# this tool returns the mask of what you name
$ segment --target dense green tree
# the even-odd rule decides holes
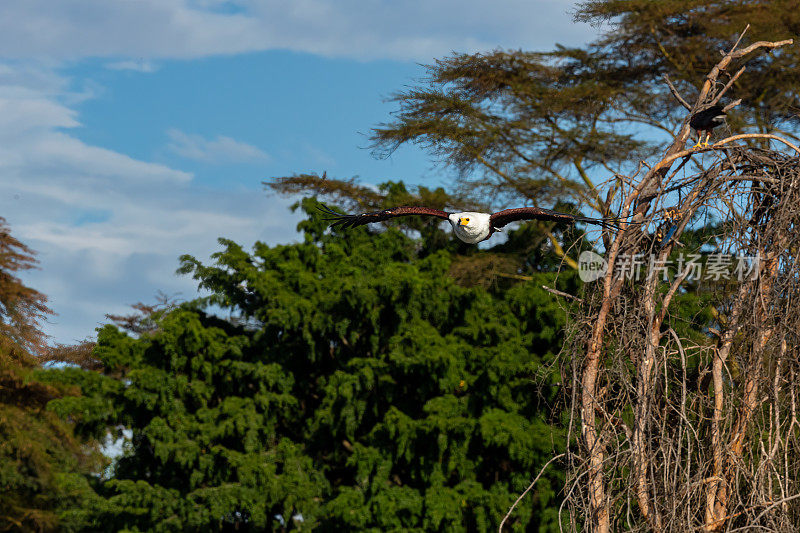
[[[149,330],[134,335],[109,325],[100,331],[94,356],[104,364],[102,373],[68,368],[69,380],[81,385],[85,396],[53,402],[55,410],[75,417],[83,431],[96,432],[120,425],[134,432],[111,476],[97,489],[105,499],[95,515],[97,527],[110,530],[260,530],[267,529],[485,531],[495,527],[536,470],[566,445],[557,395],[558,372],[550,366],[559,347],[565,311],[540,285],[557,283],[552,273],[539,273],[534,282],[509,284],[502,279],[490,289],[460,286],[448,272],[461,257],[443,247],[436,251],[394,229],[374,234],[363,228],[341,234],[327,232],[312,200],[302,204],[311,217],[300,224],[306,236],[303,243],[272,247],[257,242],[251,254],[229,240],[210,266],[184,256],[182,272],[191,273],[211,296],[152,315]],[[557,467],[550,467],[532,495],[521,503],[510,523],[517,530],[557,531],[558,492],[563,481]],[[574,275],[559,278],[560,288],[574,291]]]
[[[298,507],[313,518],[315,505],[311,499],[321,494],[324,483],[298,445],[287,438],[281,428],[286,424],[296,399],[289,394],[292,378],[262,356],[241,328],[186,306],[157,318],[157,328],[137,338],[108,325],[100,332],[94,354],[104,365],[104,375],[77,369],[66,369],[69,378],[81,384],[86,396],[53,403],[56,411],[76,417],[85,431],[119,427],[133,428],[133,437],[113,467],[113,476],[98,489],[107,500],[95,510],[95,526],[104,530],[223,530],[243,523],[260,530],[273,524],[275,514],[291,516]]]

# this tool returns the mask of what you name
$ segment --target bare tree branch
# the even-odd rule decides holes
[[[545,470],[551,463],[565,456],[565,453],[560,453],[562,454],[557,455],[552,458],[542,467],[540,471],[531,483],[520,496],[516,500],[502,520],[499,526],[498,532],[502,533],[503,526],[512,513],[515,508],[518,504],[524,497],[534,486]]]
[[[664,74],[663,77],[673,95],[683,107],[690,111],[692,110],[692,106],[682,97],[678,91],[674,86],[669,78],[668,74]]]

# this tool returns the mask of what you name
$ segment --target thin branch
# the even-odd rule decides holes
[[[721,140],[708,147],[700,148],[694,148],[687,150],[683,150],[667,157],[658,162],[653,168],[651,172],[668,166],[674,160],[690,154],[713,150],[723,145],[736,140],[751,138],[766,138],[776,140],[788,146],[800,154],[800,148],[792,143],[776,135],[770,134],[739,134]]]
[[[799,154],[800,154],[800,147],[776,135],[770,134],[738,134],[716,142],[710,148],[714,148],[733,141],[750,138],[764,138],[776,140],[786,145],[791,148]]]
[[[723,88],[714,98],[709,105],[713,105],[718,103],[722,97],[730,88],[741,75],[745,71],[746,67],[742,66],[734,75]]]
[[[682,97],[678,91],[674,86],[670,80],[668,75],[664,73],[663,77],[667,84],[670,90],[673,95],[683,107],[690,111],[692,110],[692,106]]]
[[[566,298],[575,301],[579,303],[584,303],[583,299],[561,291],[542,285],[541,288],[552,294]],[[534,279],[531,277],[526,277],[529,279]]]
[[[608,216],[607,207],[601,197],[597,189],[583,167],[580,159],[574,159],[573,163],[580,176],[587,188],[592,194],[597,204],[598,212],[600,212],[602,216]]]
[[[730,533],[749,530],[753,527],[752,524],[756,522],[772,509],[789,501],[800,498],[800,493],[793,495],[773,502],[760,513],[751,523],[746,526],[730,530]],[[749,510],[752,510],[765,504],[760,504],[762,505],[755,506],[747,510],[739,512],[721,519],[722,520],[743,514]]]
[[[793,44],[793,39],[788,39],[780,41],[774,42],[764,41],[760,41],[756,42],[745,48],[736,52],[729,54],[731,58],[738,58],[748,54],[753,51],[759,48],[768,48],[772,49],[787,45]]]
[[[507,273],[496,271],[492,271],[492,275],[505,278],[514,279],[522,281],[532,281],[534,278],[531,276],[522,275],[518,274]]]
[[[737,40],[731,48],[729,53],[731,53],[737,48],[741,41],[744,36],[749,29],[750,27],[750,26],[749,22],[741,33]]]
[[[549,230],[545,230],[545,234],[550,242],[554,252],[557,256],[561,258],[563,262],[567,264],[571,269],[578,270],[578,263],[572,258],[567,255],[562,246],[558,241],[553,232]]]
[[[686,278],[691,271],[693,265],[689,264],[679,276],[674,281],[663,300],[662,307],[658,319],[658,325],[662,324],[666,316],[668,309],[670,303],[679,286]]]
[[[556,460],[561,458],[565,456],[565,453],[562,453],[550,459],[542,468],[539,473],[534,479],[524,492],[519,496],[502,520],[499,526],[498,532],[502,533],[503,526],[515,508],[528,492],[530,491],[549,465]]]
[[[742,99],[738,99],[733,101],[728,104],[723,108],[723,112],[727,113],[729,110],[741,104],[742,103]]]

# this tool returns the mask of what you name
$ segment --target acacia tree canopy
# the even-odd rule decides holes
[[[563,201],[605,214],[613,214],[614,185],[601,195],[596,185],[612,178],[616,172],[628,172],[671,137],[687,112],[673,97],[663,76],[667,75],[687,101],[693,101],[707,72],[749,24],[741,46],[761,40],[773,41],[797,36],[800,16],[793,1],[705,0],[634,1],[600,0],[578,3],[575,19],[603,26],[598,39],[581,48],[558,47],[548,52],[501,50],[470,54],[457,53],[434,62],[416,85],[393,96],[398,108],[392,120],[373,129],[373,148],[378,156],[389,154],[405,142],[421,145],[445,168],[456,171],[449,190],[450,204],[492,206],[531,202],[547,208]],[[794,85],[800,59],[797,45],[774,50],[762,50],[747,58],[747,75],[736,79],[729,98],[743,100],[727,118],[732,131],[776,131],[797,139],[799,101]],[[361,190],[338,186],[335,180],[312,180],[306,175],[268,181],[267,186],[284,193],[307,191],[355,198],[370,204]],[[720,82],[729,82],[744,61],[734,61],[720,77]]]

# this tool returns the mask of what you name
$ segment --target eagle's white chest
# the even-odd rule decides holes
[[[459,213],[454,213],[449,215],[449,220],[453,228],[455,235],[461,240],[470,244],[475,244],[484,240],[490,235],[490,214],[486,213],[468,212],[463,212]]]

